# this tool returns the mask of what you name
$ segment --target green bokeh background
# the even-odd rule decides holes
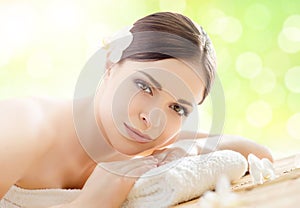
[[[203,26],[211,38],[216,49],[218,60],[218,74],[222,82],[225,93],[226,103],[226,119],[224,127],[224,133],[241,135],[252,139],[268,146],[274,151],[275,157],[291,154],[300,151],[300,1],[294,0],[217,0],[213,1],[187,0],[119,0],[83,1],[47,0],[43,1],[33,0],[27,2],[6,0],[0,2],[0,99],[30,95],[47,96],[62,98],[72,98],[75,84],[78,76],[85,63],[94,52],[101,47],[103,38],[132,23],[139,18],[151,13],[159,11],[175,11],[186,15]],[[211,117],[211,111],[207,100],[201,108],[201,116],[207,123],[199,127],[208,130]]]

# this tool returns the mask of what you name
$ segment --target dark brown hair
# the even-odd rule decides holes
[[[210,39],[203,29],[202,27],[196,25],[187,17],[178,13],[166,12],[159,12],[147,16],[140,19],[135,22],[131,30],[130,30],[133,35],[133,40],[129,47],[124,51],[121,59],[131,59],[137,61],[155,61],[170,58],[175,58],[184,60],[189,62],[193,62],[196,67],[198,72],[203,76],[205,87],[204,97],[200,104],[202,103],[204,99],[208,94],[215,76],[216,66],[216,61],[215,52]]]

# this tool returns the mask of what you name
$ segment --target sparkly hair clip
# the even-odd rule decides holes
[[[112,36],[108,38],[103,39],[103,45],[104,49],[108,51],[108,56],[109,60],[113,63],[115,63],[119,62],[122,56],[124,50],[126,50],[129,46],[133,40],[133,34],[129,31],[131,30],[133,26],[127,26],[116,33]]]

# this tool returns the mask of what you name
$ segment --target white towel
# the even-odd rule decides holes
[[[227,150],[223,150],[204,155],[193,156],[180,159],[154,169],[144,174],[134,185],[122,207],[125,208],[161,208],[168,207],[172,205],[198,197],[206,191],[212,189],[220,175],[225,174],[231,180],[235,180],[243,176],[247,169],[247,160],[239,153]],[[73,200],[80,194],[80,190],[47,189],[39,190],[26,190],[13,186],[0,202],[0,208],[14,208],[18,207],[27,208],[44,208],[55,205],[69,202]]]
[[[61,204],[67,203],[72,201],[80,194],[81,190],[77,189],[43,189],[29,190],[20,188],[16,186],[12,186],[10,190],[6,194],[0,202],[0,208],[20,208],[18,207],[27,208],[44,208],[56,205]]]
[[[135,184],[122,207],[123,208],[163,208],[196,198],[203,194],[205,191],[213,189],[218,179],[221,175],[226,175],[230,181],[236,180],[242,177],[245,173],[248,167],[247,160],[239,153],[228,150],[223,150],[203,155],[187,157],[164,165],[145,173]]]

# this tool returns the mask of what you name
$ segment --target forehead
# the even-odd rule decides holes
[[[166,90],[173,94],[181,96],[189,97],[189,100],[193,99],[197,104],[201,101],[203,96],[205,87],[204,82],[198,71],[189,66],[185,63],[176,59],[163,59],[165,60],[146,62],[139,62],[135,61],[127,60],[121,65],[123,76],[143,76],[151,80],[153,78],[155,83],[156,81],[162,86],[162,90]]]

